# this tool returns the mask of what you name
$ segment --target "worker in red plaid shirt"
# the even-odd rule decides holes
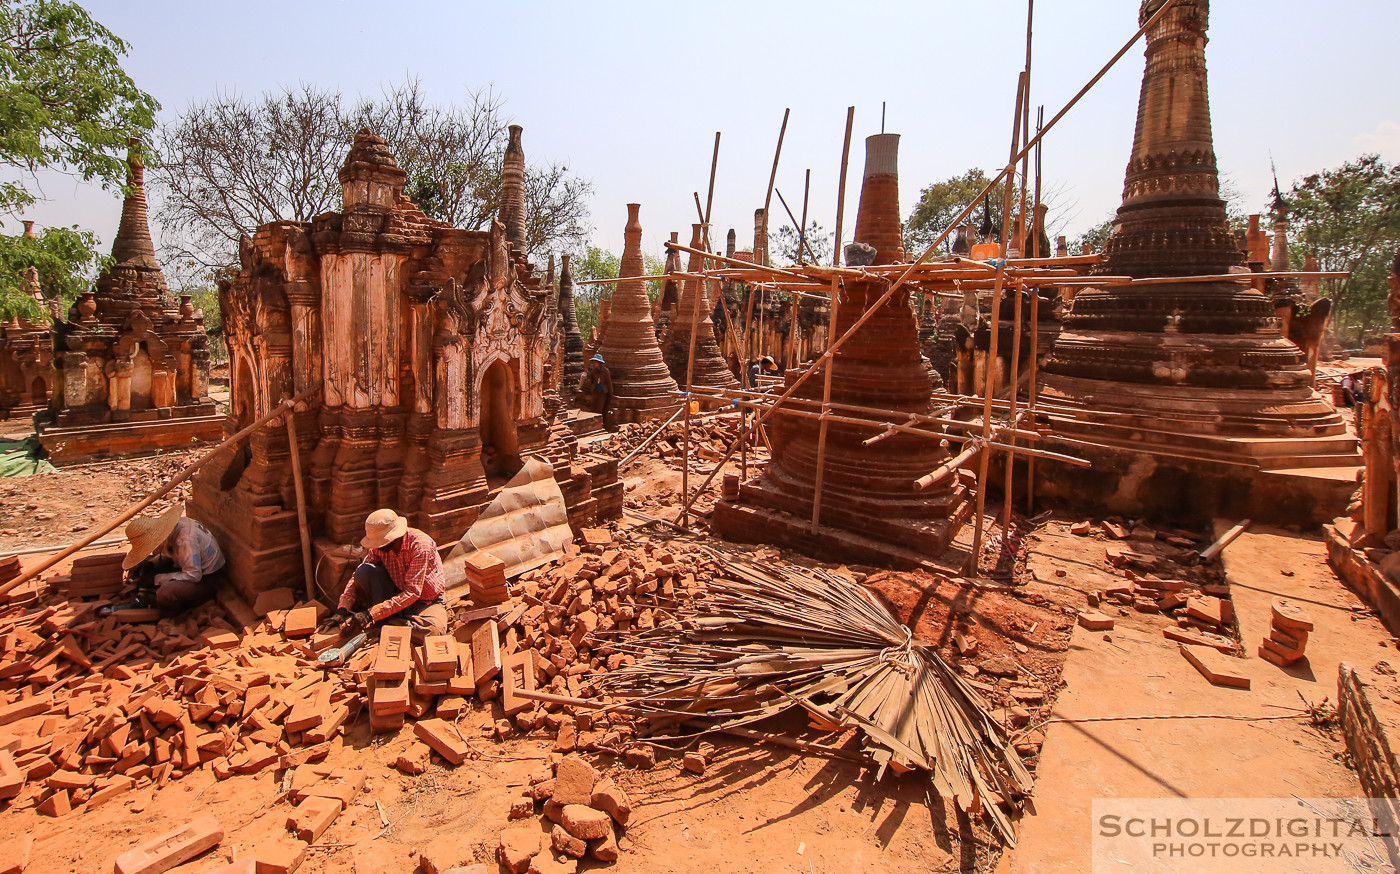
[[[436,543],[427,533],[408,526],[407,519],[391,509],[380,509],[371,514],[365,521],[366,534],[361,543],[368,552],[341,596],[338,608],[322,627],[331,629],[338,625],[348,633],[367,630],[376,624],[408,625],[414,644],[422,644],[426,636],[445,633],[448,619],[444,601],[445,578]]]

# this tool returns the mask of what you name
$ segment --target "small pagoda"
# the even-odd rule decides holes
[[[85,292],[69,311],[67,321],[53,325],[54,388],[47,408],[35,415],[37,433],[52,462],[59,463],[181,447],[222,437],[223,418],[208,395],[210,353],[202,313],[196,310],[189,295],[172,296],[167,287],[149,231],[140,144],[132,140],[128,154],[128,183],[119,227],[112,249],[112,263],[100,274],[94,291]]]

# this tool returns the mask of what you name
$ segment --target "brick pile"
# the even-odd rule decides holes
[[[624,790],[610,777],[602,775],[580,756],[571,755],[531,776],[524,794],[512,807],[509,817],[520,822],[503,830],[498,848],[498,862],[513,874],[575,874],[585,856],[609,864],[619,857],[618,834],[627,825],[633,810],[632,802]]]
[[[1160,614],[1174,620],[1176,626],[1163,629],[1165,639],[1190,646],[1206,646],[1227,654],[1236,654],[1239,649],[1235,635],[1235,616],[1229,590],[1215,567],[1195,565],[1197,542],[1184,532],[1158,531],[1141,524],[1130,527],[1110,518],[1097,525],[1097,534],[1110,541],[1105,550],[1105,562],[1124,578],[1122,583],[1089,593],[1090,610],[1079,622],[1091,630],[1109,630],[1113,618],[1105,612],[1111,605],[1148,614]],[[1096,533],[1092,523],[1082,522],[1071,526],[1071,532],[1084,537]]]
[[[1303,658],[1308,636],[1315,626],[1308,614],[1297,605],[1285,599],[1275,598],[1271,605],[1271,624],[1269,634],[1262,640],[1258,650],[1258,656],[1280,667],[1287,667]]]

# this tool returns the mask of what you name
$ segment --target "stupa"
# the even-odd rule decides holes
[[[1039,491],[1131,515],[1200,522],[1215,516],[1324,521],[1344,508],[1360,456],[1339,415],[1314,389],[1299,349],[1282,336],[1272,300],[1243,281],[1191,281],[1245,270],[1242,254],[1228,226],[1213,149],[1204,52],[1208,19],[1208,0],[1181,0],[1149,31],[1134,143],[1114,231],[1106,244],[1100,273],[1168,281],[1081,290],[1048,357],[1040,388],[1056,447],[1094,462],[1090,470],[1050,463],[1037,466]],[[1156,12],[1161,0],[1145,0],[1139,14],[1144,22]]]
[[[202,313],[197,312],[189,295],[181,295],[178,303],[168,290],[149,231],[140,145],[133,139],[128,150],[128,183],[119,227],[112,245],[112,264],[101,272],[94,291],[84,293],[71,309],[66,322],[54,324],[54,389],[47,408],[35,415],[37,433],[51,460],[60,463],[179,447],[222,436],[223,418],[208,395],[209,351]]]
[[[641,421],[659,416],[669,416],[681,403],[676,395],[677,385],[670,375],[658,343],[644,280],[636,278],[642,276],[644,269],[641,246],[640,204],[627,204],[628,218],[624,233],[624,247],[619,271],[624,280],[618,283],[602,323],[598,349],[611,373],[615,406],[619,421]]]
[[[738,499],[718,503],[711,525],[723,536],[733,540],[778,542],[821,557],[910,567],[944,550],[970,515],[969,491],[954,474],[922,492],[914,484],[949,458],[945,440],[901,433],[868,446],[862,442],[886,429],[881,424],[902,413],[932,414],[930,377],[921,360],[917,324],[906,291],[898,289],[834,356],[831,401],[893,412],[880,417],[851,413],[842,414],[871,421],[868,427],[829,421],[825,447],[820,528],[815,534],[809,529],[816,491],[820,422],[813,418],[775,414],[771,422],[772,459],[761,476],[742,484]],[[888,264],[904,260],[898,202],[897,133],[867,137],[865,170],[853,246],[846,251],[848,264]],[[867,310],[889,288],[889,279],[848,280],[839,302],[838,324]],[[818,374],[801,385],[794,397],[821,403],[824,380]],[[805,368],[787,370],[789,386]]]
[[[682,291],[662,343],[663,356],[676,383],[682,387],[689,385],[699,389],[737,389],[740,385],[725,363],[716,340],[711,305],[706,292],[706,281],[694,277],[703,271],[703,256],[691,252],[687,272],[691,277],[682,282]],[[702,244],[703,225],[693,223],[690,249],[699,250]],[[687,371],[691,360],[692,336],[694,340],[693,368]]]
[[[561,318],[561,329],[563,337],[563,353],[562,386],[565,397],[571,396],[579,381],[584,369],[584,343],[578,324],[572,277],[570,270],[570,255],[563,254],[559,279],[558,308]]]

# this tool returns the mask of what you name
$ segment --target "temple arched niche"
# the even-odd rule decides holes
[[[519,454],[519,441],[515,423],[520,410],[519,394],[514,373],[515,369],[505,359],[496,359],[482,373],[477,392],[479,400],[479,430],[483,468],[489,480],[508,478],[518,471],[523,464]]]

